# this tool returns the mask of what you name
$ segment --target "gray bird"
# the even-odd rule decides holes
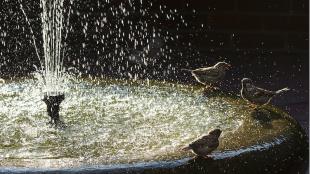
[[[271,91],[254,86],[254,85],[251,79],[247,78],[243,78],[241,81],[242,86],[241,93],[241,97],[245,100],[255,105],[265,105],[269,104],[269,103],[273,97],[282,93],[290,90],[289,88],[285,88],[275,91]]]
[[[204,85],[211,87],[212,85],[213,84],[221,80],[225,77],[226,72],[231,66],[231,65],[225,62],[219,62],[213,66],[209,67],[200,68],[192,70],[186,69],[182,69],[185,70],[190,71],[192,75],[197,81],[198,82]]]
[[[222,132],[220,129],[216,129],[211,131],[210,131],[208,135],[206,135],[199,139],[193,142],[183,149],[184,150],[191,150],[196,154],[199,156],[207,158],[209,157],[207,156],[219,146],[219,140],[218,140]]]

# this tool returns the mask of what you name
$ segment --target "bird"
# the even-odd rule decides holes
[[[202,137],[197,140],[196,140],[183,149],[185,151],[191,150],[197,155],[201,157],[208,158],[210,158],[207,156],[219,146],[219,138],[222,132],[220,129],[215,129],[211,131],[210,130],[209,134]]]
[[[183,70],[190,71],[192,75],[196,80],[197,82],[206,86],[207,87],[212,87],[213,84],[221,80],[225,77],[226,72],[231,66],[231,65],[225,62],[218,62],[213,66],[209,67],[205,67],[192,70],[188,69],[181,69]]]
[[[290,90],[288,87],[276,91],[272,91],[264,89],[257,87],[254,85],[252,80],[248,78],[243,78],[241,81],[242,88],[241,89],[240,94],[241,92],[241,97],[246,101],[250,102],[255,108],[258,106],[268,105],[274,96],[281,94]]]

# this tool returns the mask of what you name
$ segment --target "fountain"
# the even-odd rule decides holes
[[[42,21],[43,35],[44,59],[44,74],[45,86],[53,90],[54,95],[53,96],[49,90],[45,93],[43,101],[47,104],[47,110],[48,114],[51,118],[50,123],[56,125],[63,124],[60,120],[59,115],[60,105],[64,98],[64,94],[59,94],[58,87],[60,82],[59,81],[62,77],[63,65],[62,42],[63,20],[63,5],[64,1],[62,0],[50,1],[52,0],[41,0],[41,4],[43,11],[41,17]]]
[[[280,173],[285,171],[291,166],[300,166],[307,162],[308,143],[306,135],[297,122],[282,110],[272,106],[268,106],[261,110],[254,110],[238,96],[223,92],[208,95],[201,86],[186,84],[179,82],[168,82],[155,77],[171,73],[176,69],[169,61],[173,48],[162,46],[166,40],[176,41],[179,37],[149,25],[163,17],[170,22],[178,19],[184,21],[183,17],[177,15],[176,11],[160,6],[160,12],[150,16],[150,12],[155,7],[151,4],[146,4],[141,1],[118,2],[117,8],[108,0],[104,2],[99,1],[88,10],[92,12],[101,5],[105,13],[86,15],[74,9],[68,10],[75,22],[83,16],[90,21],[96,14],[99,19],[94,21],[93,29],[97,32],[102,29],[106,35],[93,34],[92,39],[103,48],[96,48],[99,54],[105,54],[93,63],[107,69],[118,75],[84,75],[91,72],[86,58],[73,60],[72,56],[65,60],[66,50],[70,53],[70,43],[81,44],[82,49],[87,47],[87,42],[74,42],[68,28],[75,28],[66,23],[68,19],[64,19],[64,0],[41,0],[42,14],[41,18],[43,35],[42,40],[44,56],[44,62],[40,57],[40,52],[36,51],[42,66],[34,75],[11,79],[0,85],[0,117],[1,121],[0,140],[0,173],[18,173],[22,172],[37,173],[53,173],[57,172],[78,173],[265,173]],[[180,150],[185,146],[214,128],[220,128],[223,132],[218,149],[211,154],[209,159],[196,158],[192,153]],[[65,71],[66,63],[70,65],[69,58],[72,65],[81,64],[80,71],[86,71],[77,76]],[[82,35],[89,39],[88,32],[90,23],[83,24]],[[149,68],[154,68],[153,72],[147,78],[137,72],[146,72]],[[148,19],[149,23],[139,20],[135,22],[139,15]],[[158,63],[163,56],[168,64],[167,66]],[[54,126],[46,126],[48,114]],[[83,1],[72,4],[80,7]],[[48,111],[42,104],[42,95]],[[182,27],[187,26],[186,22],[182,22]],[[101,61],[107,62],[105,67]],[[108,22],[114,22],[114,26]]]
[[[61,102],[65,99],[64,94],[56,95],[45,94],[43,100],[47,106],[47,112],[51,119],[50,123],[53,124],[57,125],[61,125],[63,124],[60,120],[59,116],[60,106]]]

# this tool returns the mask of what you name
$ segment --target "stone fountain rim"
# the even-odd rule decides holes
[[[128,164],[122,163],[123,164],[100,165],[88,165],[76,167],[49,168],[24,167],[0,167],[0,173],[25,173],[29,172],[34,173],[42,173],[42,172],[46,173],[61,172],[65,173],[78,172],[76,173],[83,172],[125,172],[130,171],[135,172],[142,171],[146,169],[154,169],[152,168],[161,169],[170,169],[186,165],[192,160],[197,160],[195,159],[202,160],[197,157],[188,157],[176,160],[164,161],[156,161],[140,162]],[[232,150],[222,151],[215,151],[212,155],[211,153],[212,160],[216,161],[220,161],[226,159],[237,158],[245,154],[258,151],[267,151],[271,149],[275,146],[279,146],[287,141],[287,138],[281,137],[277,137],[273,141],[255,145],[244,148],[240,148],[240,149],[236,151]]]

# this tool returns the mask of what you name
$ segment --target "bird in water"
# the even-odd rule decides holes
[[[241,97],[245,100],[249,102],[256,108],[258,104],[260,106],[269,104],[273,97],[275,97],[275,96],[283,93],[290,90],[289,88],[284,88],[276,91],[272,91],[264,89],[257,87],[254,85],[252,80],[248,78],[243,78],[241,81],[242,88],[241,91]]]
[[[212,85],[217,82],[218,82],[224,78],[227,70],[231,67],[231,65],[225,62],[218,62],[213,66],[209,67],[205,67],[192,70],[186,69],[181,69],[183,70],[190,71],[192,75],[197,81],[198,82],[204,85],[208,88],[214,88]]]
[[[196,140],[183,149],[183,150],[188,151],[186,150],[191,150],[196,154],[199,156],[206,158],[210,158],[207,156],[219,146],[219,138],[222,132],[220,129],[216,129],[211,131],[210,130],[209,134],[202,137],[197,140]]]

